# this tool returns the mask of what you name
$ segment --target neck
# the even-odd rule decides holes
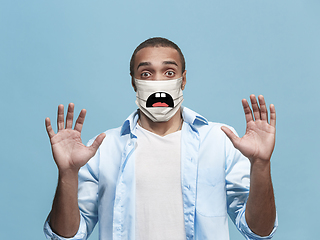
[[[166,122],[154,122],[147,117],[144,113],[140,111],[140,115],[139,122],[141,127],[149,131],[161,136],[164,136],[177,131],[181,129],[182,125],[181,108],[171,119]]]

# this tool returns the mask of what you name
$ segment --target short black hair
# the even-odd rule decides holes
[[[180,48],[173,42],[165,38],[159,37],[152,37],[154,38],[150,38],[141,43],[134,51],[131,58],[130,63],[130,74],[133,78],[134,74],[134,63],[136,54],[142,49],[148,47],[169,47],[174,49],[177,50],[180,56],[182,67],[182,74],[185,70],[185,59]]]

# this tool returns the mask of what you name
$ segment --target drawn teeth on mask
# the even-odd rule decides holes
[[[155,94],[155,97],[158,98],[165,98],[166,97],[166,93],[160,92],[159,92]]]
[[[168,93],[159,91],[152,94],[147,98],[146,105],[147,108],[152,107],[169,107],[173,108],[174,106],[174,102],[172,96]]]

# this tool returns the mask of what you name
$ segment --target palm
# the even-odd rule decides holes
[[[73,115],[73,111],[74,107],[73,104],[69,104],[68,113],[66,119],[66,125],[64,129],[64,124],[63,107],[61,104],[58,108],[58,132],[59,133],[55,134],[51,126],[50,119],[46,118],[46,125],[51,144],[53,156],[59,170],[78,169],[87,163],[89,160],[95,153],[97,149],[100,145],[104,137],[102,133],[97,137],[92,146],[88,147],[83,144],[81,138],[81,131],[85,116],[85,110],[81,111],[75,125],[74,129],[72,129]]]
[[[246,131],[245,135],[241,138],[237,137],[232,131],[225,127],[222,127],[222,129],[227,135],[230,139],[234,145],[240,152],[251,160],[256,159],[266,160],[270,160],[274,148],[275,142],[275,110],[273,105],[270,106],[270,125],[268,122],[268,117],[267,110],[263,96],[259,96],[260,109],[254,95],[250,95],[251,100],[253,112],[253,116],[249,105],[246,100],[243,100],[243,104],[247,125]]]

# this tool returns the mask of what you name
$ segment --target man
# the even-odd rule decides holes
[[[130,66],[133,87],[136,92],[139,110],[130,115],[121,127],[107,131],[88,143],[88,148],[82,144],[80,135],[86,112],[81,111],[73,129],[74,104],[69,104],[65,124],[63,104],[58,106],[58,134],[53,133],[49,117],[45,121],[53,152],[53,156],[59,170],[59,180],[51,212],[45,224],[46,236],[53,239],[86,239],[99,219],[100,240],[113,239],[175,239],[229,239],[227,213],[235,223],[240,232],[248,239],[271,239],[277,226],[275,205],[270,172],[270,160],[275,142],[275,108],[270,104],[270,124],[263,95],[258,97],[259,105],[254,95],[250,96],[253,114],[246,100],[242,100],[247,124],[246,134],[240,138],[229,128],[221,124],[209,122],[203,117],[181,105],[183,98],[182,92],[186,84],[186,74],[184,57],[176,44],[164,38],[151,38],[140,44],[133,54]]]

